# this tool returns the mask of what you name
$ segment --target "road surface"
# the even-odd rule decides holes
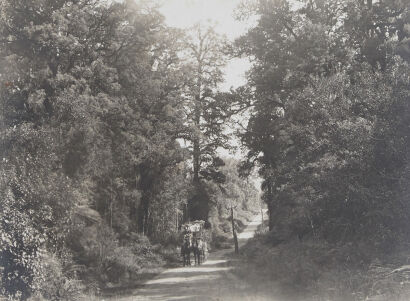
[[[219,301],[240,300],[266,300],[265,298],[254,296],[247,296],[243,294],[246,289],[246,284],[238,279],[232,272],[229,254],[232,254],[233,249],[228,249],[210,253],[205,263],[200,266],[195,266],[175,268],[166,270],[153,279],[146,282],[142,288],[135,290],[131,295],[120,297],[115,297],[110,300],[127,301],[143,301],[190,300],[194,301],[211,300]],[[243,232],[238,235],[239,246],[243,245],[250,238],[254,235],[255,231],[262,221],[261,214],[259,214],[250,222]],[[263,212],[264,216],[266,216],[266,211]]]

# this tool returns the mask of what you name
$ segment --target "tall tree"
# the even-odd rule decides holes
[[[208,162],[212,161],[217,147],[225,145],[226,140],[223,134],[223,125],[220,119],[224,117],[220,105],[215,97],[218,86],[223,80],[222,68],[226,63],[226,57],[224,54],[224,48],[227,42],[224,38],[216,33],[212,27],[205,27],[200,24],[196,24],[191,30],[187,37],[186,46],[186,58],[188,62],[190,71],[190,81],[188,85],[187,96],[188,100],[187,105],[187,116],[189,125],[194,129],[191,138],[193,162],[193,178],[194,182],[198,182],[200,176],[201,166]]]
[[[212,179],[220,182],[220,175],[217,170],[218,164],[216,153],[217,147],[227,147],[228,138],[224,132],[224,122],[227,117],[228,103],[224,97],[219,97],[218,86],[223,80],[222,69],[226,62],[224,51],[227,43],[225,38],[217,34],[211,26],[206,27],[200,23],[191,28],[186,38],[183,57],[186,61],[186,88],[184,92],[185,102],[186,121],[189,131],[184,138],[189,141],[192,155],[194,192],[189,205],[189,217],[207,219],[209,208],[208,200],[201,186],[201,179]]]

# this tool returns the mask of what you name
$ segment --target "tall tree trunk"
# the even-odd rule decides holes
[[[149,206],[150,208],[149,200],[148,196],[144,194],[142,195],[141,202],[137,209],[137,224],[138,232],[144,234],[142,235],[147,235],[148,226],[149,218]]]
[[[194,184],[195,184],[199,183],[199,179],[200,163],[200,151],[199,138],[195,138],[195,139],[193,143],[193,180]]]
[[[177,207],[175,207],[175,219],[176,217],[175,223],[176,229],[174,230],[178,231],[179,229],[179,220],[178,222],[179,216]]]
[[[272,230],[273,230],[274,223],[273,218],[273,214],[272,209],[273,207],[271,202],[269,202],[268,205],[268,224],[270,232]]]
[[[273,199],[272,190],[272,184],[270,181],[268,184],[268,198],[267,202],[268,208],[269,228],[269,230],[272,230],[273,228],[273,202],[272,197]]]
[[[144,216],[144,228],[145,232],[144,235],[149,236],[152,234],[150,230],[150,212],[148,204],[147,205],[145,209]]]
[[[233,237],[235,248],[235,253],[237,254],[239,253],[239,249],[238,240],[235,227],[234,219],[234,215],[233,206],[231,206],[231,217],[232,227]]]
[[[200,182],[199,178],[201,165],[201,142],[199,134],[195,134],[193,141],[193,183],[196,192],[189,205],[188,220],[192,218],[202,218],[204,216],[202,208],[203,207],[199,200],[200,198],[199,192],[200,188]],[[200,133],[201,112],[201,108],[202,72],[202,67],[200,61],[197,71],[197,85],[195,94],[194,105],[194,116],[193,121],[195,126],[198,130],[197,133]]]
[[[200,131],[201,106],[201,104],[202,76],[202,67],[200,63],[197,72],[198,72],[197,85],[197,91],[195,96],[194,117],[194,123],[197,128],[199,133]],[[194,184],[199,183],[200,161],[200,136],[195,136],[193,143],[193,174],[194,172],[193,178]]]

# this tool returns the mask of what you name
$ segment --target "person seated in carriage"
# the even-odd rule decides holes
[[[205,260],[207,252],[208,251],[206,241],[202,238],[203,232],[203,227],[204,221],[194,221],[194,222],[182,225],[181,233],[183,238],[182,240],[181,253],[183,260],[184,265],[190,265],[190,254],[194,255],[195,260],[195,264],[199,265]]]
[[[192,232],[190,228],[190,225],[188,224],[186,224],[182,226],[182,234],[184,235],[193,233]]]

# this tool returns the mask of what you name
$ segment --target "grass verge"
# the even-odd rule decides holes
[[[410,267],[407,263],[409,259],[406,246],[394,253],[382,257],[369,260],[366,256],[366,247],[359,244],[332,245],[322,241],[313,240],[305,241],[294,240],[274,245],[268,232],[261,227],[255,237],[249,241],[241,250],[239,257],[235,262],[236,266],[235,273],[241,280],[247,283],[246,287],[251,290],[257,295],[275,296],[278,300],[329,301],[383,301],[401,301],[410,300]]]

